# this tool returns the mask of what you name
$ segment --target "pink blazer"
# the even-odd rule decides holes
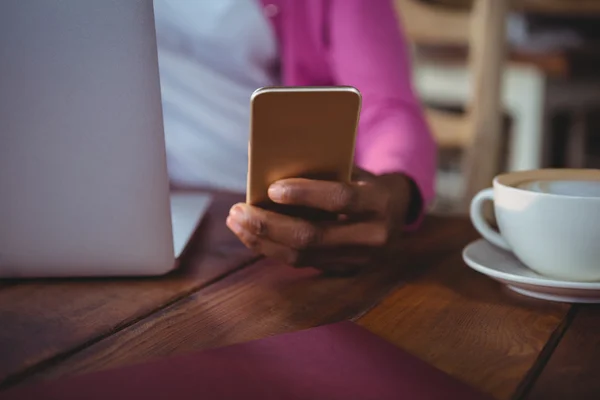
[[[425,120],[422,109],[412,87],[409,54],[392,1],[388,0],[261,0],[272,22],[279,41],[283,84],[287,86],[352,85],[362,93],[363,102],[356,148],[356,164],[376,174],[401,171],[413,179],[420,191],[426,205],[433,199],[436,162],[436,146]]]

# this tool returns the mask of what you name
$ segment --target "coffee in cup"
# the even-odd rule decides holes
[[[493,188],[481,190],[472,200],[470,214],[475,228],[490,242],[499,247],[512,252],[528,267],[541,274],[565,280],[580,281],[600,281],[600,170],[582,169],[544,169],[531,171],[522,171],[503,174],[496,177],[493,182]],[[493,201],[496,220],[500,233],[491,228],[483,215],[483,204],[487,201]]]
[[[533,180],[521,183],[517,187],[521,189],[534,191],[540,193],[554,194],[558,195],[584,197],[600,197],[600,181],[570,180]]]

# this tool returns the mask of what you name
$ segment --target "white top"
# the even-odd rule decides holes
[[[277,44],[273,30],[257,0],[154,0],[159,62],[168,165],[170,178],[176,184],[206,187],[245,192],[247,173],[250,96],[259,87],[276,85],[277,81],[274,67],[277,61]]]

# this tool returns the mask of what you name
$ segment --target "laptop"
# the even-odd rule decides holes
[[[43,0],[1,0],[0,5],[0,277],[131,276],[164,274],[174,268],[176,257],[180,254],[210,202],[207,195],[186,194],[170,195],[166,161],[153,8],[152,0],[119,1]]]

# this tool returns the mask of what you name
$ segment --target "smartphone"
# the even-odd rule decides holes
[[[357,89],[352,87],[267,87],[256,90],[251,97],[251,126],[249,144],[249,159],[247,189],[247,203],[267,208],[276,208],[279,212],[294,214],[298,211],[290,207],[282,207],[274,204],[268,199],[267,190],[272,183],[281,179],[299,177],[339,181],[350,181],[352,172],[357,129],[361,105],[361,95]]]

